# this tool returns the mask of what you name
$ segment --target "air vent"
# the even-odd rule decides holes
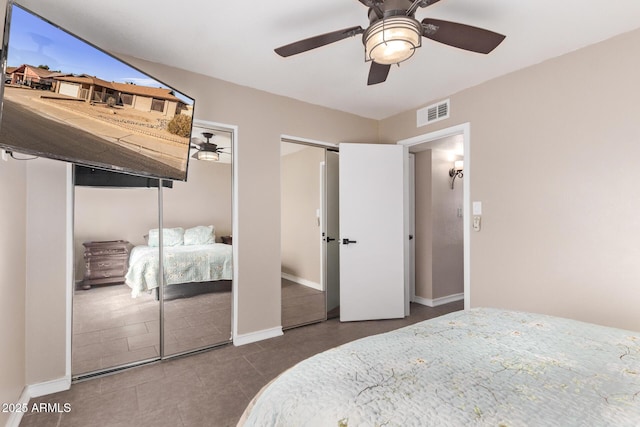
[[[447,100],[425,107],[421,109],[417,110],[417,127],[421,127],[434,122],[448,118],[450,109],[449,107],[450,101],[448,98]]]

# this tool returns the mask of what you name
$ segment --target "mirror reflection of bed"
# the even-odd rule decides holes
[[[75,186],[74,233],[76,287],[73,298],[72,354],[72,376],[77,378],[119,367],[230,342],[231,337],[232,223],[232,180],[230,147],[231,137],[216,129],[217,138],[227,140],[228,153],[220,155],[219,161],[190,160],[188,182],[172,181],[172,188],[163,188],[161,198],[157,188],[138,188]],[[87,277],[115,274],[112,268],[115,261],[86,253],[92,242],[115,242],[126,244],[126,267],[119,270],[118,277],[103,284],[90,280],[86,287]],[[158,297],[159,257],[159,204],[162,208],[164,286],[162,311]],[[196,120],[194,127],[195,137],[200,130]],[[160,339],[161,321],[165,335]]]
[[[190,227],[164,227],[163,232],[163,261],[164,293],[163,297],[164,309],[164,355],[170,355],[229,341],[231,328],[230,308],[231,304],[232,248],[229,235],[217,236],[213,225],[197,225]],[[157,302],[160,298],[158,278],[160,274],[158,261],[159,229],[151,229],[144,245],[135,246],[131,251],[125,283],[130,289],[132,298],[153,297]],[[222,243],[223,238],[229,243]]]

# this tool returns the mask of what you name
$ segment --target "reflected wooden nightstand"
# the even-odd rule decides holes
[[[116,240],[114,241],[93,241],[83,243],[84,248],[85,272],[81,287],[86,290],[90,289],[94,285],[124,283],[126,274],[128,269],[128,262],[130,250],[132,246],[128,241],[122,240]]]

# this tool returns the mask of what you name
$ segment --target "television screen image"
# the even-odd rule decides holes
[[[63,29],[10,0],[7,9],[2,55],[4,74],[0,87],[2,106],[0,126],[0,147],[8,151],[68,161],[81,165],[164,179],[185,181],[187,177],[194,100]]]

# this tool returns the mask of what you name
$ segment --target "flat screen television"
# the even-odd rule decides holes
[[[0,147],[4,150],[66,161],[85,166],[162,179],[186,181],[188,165],[194,103],[193,99],[38,15],[10,0],[7,5],[2,54],[3,79],[0,83],[1,106],[0,113]]]
[[[156,188],[160,185],[160,180],[155,178],[127,174],[106,170],[77,165],[74,165],[74,185],[84,187],[115,188]],[[162,180],[162,185],[166,188],[173,188],[173,180]]]

